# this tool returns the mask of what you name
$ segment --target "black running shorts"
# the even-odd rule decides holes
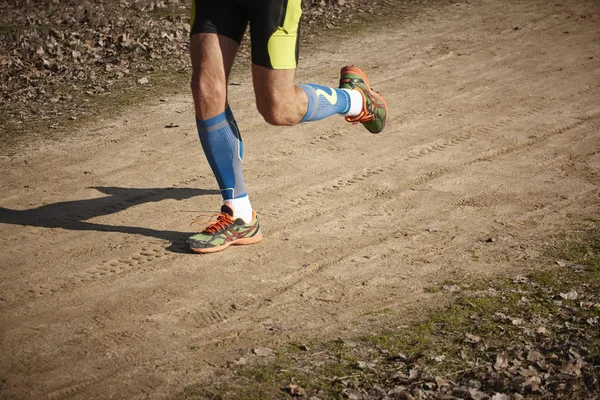
[[[302,11],[302,0],[192,0],[191,34],[200,33],[214,33],[228,37],[240,43],[248,24],[250,24],[252,62],[257,65],[273,69],[293,69],[297,66],[299,47],[299,24]]]

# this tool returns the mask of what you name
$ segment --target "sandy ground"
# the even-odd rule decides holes
[[[272,346],[303,338],[343,336],[368,329],[370,315],[388,307],[400,313],[430,304],[433,298],[423,289],[449,279],[467,282],[475,277],[517,273],[536,257],[546,238],[580,217],[598,215],[600,194],[600,4],[594,0],[503,0],[475,0],[427,10],[411,21],[315,47],[314,56],[303,56],[297,81],[336,85],[340,66],[357,64],[370,73],[372,85],[388,99],[391,117],[385,132],[375,136],[339,117],[289,128],[267,126],[256,111],[248,72],[230,87],[231,102],[246,143],[245,178],[266,237],[261,243],[210,255],[189,254],[183,242],[197,213],[217,210],[221,200],[197,139],[190,94],[182,93],[92,125],[60,142],[47,143],[0,159],[0,399],[169,398],[208,374],[214,366],[248,353],[253,346]]]

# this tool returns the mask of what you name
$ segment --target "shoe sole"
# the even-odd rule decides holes
[[[261,241],[263,237],[262,232],[258,232],[258,234],[248,238],[243,238],[231,241],[219,246],[212,247],[208,248],[194,248],[190,247],[191,250],[196,253],[201,253],[201,254],[217,252],[221,251],[232,245],[246,245],[253,244],[257,243]]]
[[[387,125],[388,119],[388,106],[385,100],[382,95],[371,89],[370,82],[366,73],[359,68],[354,66],[349,66],[342,69],[342,74],[347,73],[352,73],[360,76],[365,83],[370,94],[379,99],[385,106],[386,113],[385,120],[383,126]],[[373,133],[380,133],[383,129],[379,132],[370,132]]]

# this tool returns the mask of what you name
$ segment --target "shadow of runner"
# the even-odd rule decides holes
[[[26,210],[14,210],[0,207],[0,223],[50,228],[59,228],[78,231],[93,231],[116,232],[139,235],[166,240],[173,243],[167,250],[182,252],[181,247],[172,245],[188,237],[191,232],[182,232],[150,229],[142,227],[109,225],[88,222],[84,221],[91,218],[117,213],[130,207],[151,202],[157,202],[168,199],[181,200],[203,195],[220,194],[219,190],[210,190],[190,188],[151,188],[147,189],[139,188],[91,187],[109,196],[98,198],[54,203]]]

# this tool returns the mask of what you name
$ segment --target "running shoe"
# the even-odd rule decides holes
[[[384,128],[388,118],[388,108],[387,104],[382,96],[371,88],[367,75],[360,69],[354,66],[347,66],[341,69],[340,85],[339,88],[344,89],[355,89],[361,92],[363,99],[363,108],[360,114],[354,117],[346,116],[347,121],[353,123],[361,123],[372,133],[380,133]]]
[[[200,220],[201,215],[191,224],[201,223],[209,223],[209,226],[199,233],[188,238],[187,242],[191,250],[198,253],[208,253],[221,251],[231,245],[240,245],[253,244],[259,242],[262,238],[258,220],[253,210],[253,220],[248,224],[241,219],[233,219],[233,211],[228,205],[223,205],[220,214],[213,215],[208,221]],[[217,220],[211,222],[215,216]]]

